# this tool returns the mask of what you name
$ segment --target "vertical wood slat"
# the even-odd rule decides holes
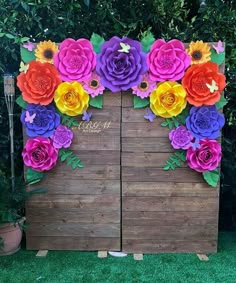
[[[91,122],[88,123],[84,122],[80,123],[78,127],[73,128],[74,136],[73,143],[70,149],[80,157],[85,166],[84,168],[74,170],[63,163],[58,162],[58,164],[54,169],[47,173],[46,177],[40,185],[44,187],[48,188],[48,193],[34,196],[27,202],[26,211],[27,220],[29,227],[26,232],[27,249],[68,250],[120,250],[120,186],[121,182],[120,177],[120,141],[121,97],[120,93],[112,94],[107,91],[104,95],[104,105],[103,109],[90,109],[93,114]]]

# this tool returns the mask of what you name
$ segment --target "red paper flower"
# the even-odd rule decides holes
[[[59,74],[56,68],[52,65],[48,63],[43,63],[35,61],[30,61],[28,70],[26,73],[22,72],[17,78],[17,85],[20,89],[22,93],[23,99],[29,103],[39,104],[43,105],[47,105],[51,103],[54,97],[55,90],[61,81]]]
[[[183,85],[187,92],[187,101],[191,104],[195,106],[209,105],[213,105],[220,100],[220,93],[224,88],[226,86],[225,77],[224,75],[218,72],[218,64],[211,62],[206,62],[208,63],[198,64],[192,65],[187,71],[182,81],[182,85]]]

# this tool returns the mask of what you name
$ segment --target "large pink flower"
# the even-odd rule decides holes
[[[147,62],[149,69],[150,74],[150,78],[154,81],[167,81],[165,80],[175,81],[180,80],[184,75],[185,69],[190,65],[191,61],[191,57],[186,53],[184,45],[180,40],[174,39],[167,42],[161,39],[157,39],[153,44],[149,53],[147,57]]]
[[[50,139],[48,138],[40,137],[36,137],[38,138],[32,138],[27,141],[22,153],[24,164],[29,167],[38,172],[47,171],[53,168],[56,164],[58,156],[58,150],[54,148]]]
[[[69,81],[67,82],[76,81],[81,82],[88,79],[91,75],[92,72],[95,67],[96,63],[96,55],[94,51],[91,43],[86,39],[80,39],[76,40],[69,38],[63,41],[60,45],[59,51],[55,54],[54,59],[54,64],[58,70],[60,74],[63,81]]]
[[[212,171],[213,170],[217,168],[220,162],[221,158],[221,147],[219,143],[215,140],[212,140],[207,139],[203,140],[200,140],[200,147],[195,150],[191,147],[188,148],[186,158],[189,167],[198,172]]]

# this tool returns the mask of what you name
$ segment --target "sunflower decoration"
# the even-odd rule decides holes
[[[211,50],[210,52],[211,47],[206,43],[205,43],[201,40],[202,41],[191,42],[188,49],[186,49],[187,53],[191,56],[192,60],[191,59],[191,64],[199,64],[207,62],[211,60],[210,54],[211,56]]]
[[[46,41],[40,42],[35,50],[36,61],[39,61],[43,63],[47,62],[53,64],[53,60],[54,54],[58,51],[58,47],[55,42],[53,42],[50,40]]]

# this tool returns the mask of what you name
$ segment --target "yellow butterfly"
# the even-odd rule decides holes
[[[29,68],[29,66],[27,63],[25,66],[24,62],[21,61],[20,66],[19,72],[20,70],[20,72],[24,72],[26,74]]]
[[[130,45],[126,44],[122,42],[120,42],[121,49],[118,50],[118,52],[120,52],[129,53],[130,47],[131,49]]]
[[[213,79],[211,85],[207,83],[206,84],[206,85],[210,91],[210,93],[214,93],[214,91],[218,90],[218,86],[217,86],[215,81]]]

